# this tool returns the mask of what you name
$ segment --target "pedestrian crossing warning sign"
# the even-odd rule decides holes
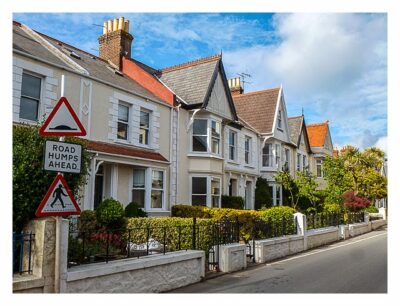
[[[65,97],[61,97],[60,99],[40,129],[39,134],[43,136],[86,136],[86,131],[73,109]]]
[[[35,213],[36,217],[57,216],[80,215],[80,209],[77,203],[64,178],[61,174],[58,174],[52,183],[44,198],[37,209]]]

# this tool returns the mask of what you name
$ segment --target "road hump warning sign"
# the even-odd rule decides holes
[[[50,187],[35,213],[36,217],[56,216],[80,215],[80,209],[77,203],[64,178],[61,174],[58,174],[52,183]]]
[[[66,98],[62,96],[40,129],[39,134],[43,136],[86,136],[86,131],[73,109]]]

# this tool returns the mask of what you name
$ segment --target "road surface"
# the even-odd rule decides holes
[[[386,227],[378,230],[350,239],[315,249],[267,264],[257,265],[242,271],[228,274],[172,291],[170,293],[387,293],[387,234]]]

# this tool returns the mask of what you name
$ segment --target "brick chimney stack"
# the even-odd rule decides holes
[[[103,59],[111,62],[118,67],[119,70],[122,70],[122,57],[124,56],[131,59],[131,48],[133,37],[129,32],[129,21],[124,19],[124,17],[120,17],[120,18],[104,22],[103,29],[103,34],[98,38],[99,44],[99,57]]]
[[[232,96],[236,96],[241,94],[243,93],[243,89],[241,85],[240,78],[241,77],[237,77],[228,80],[228,83],[231,93]]]

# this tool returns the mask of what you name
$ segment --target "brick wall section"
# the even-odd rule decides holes
[[[133,36],[126,32],[122,30],[118,30],[116,31],[107,33],[102,35],[98,38],[100,51],[98,56],[103,59],[111,61],[114,64],[121,70],[122,56],[126,56],[130,58],[131,56],[131,45],[133,40]]]

